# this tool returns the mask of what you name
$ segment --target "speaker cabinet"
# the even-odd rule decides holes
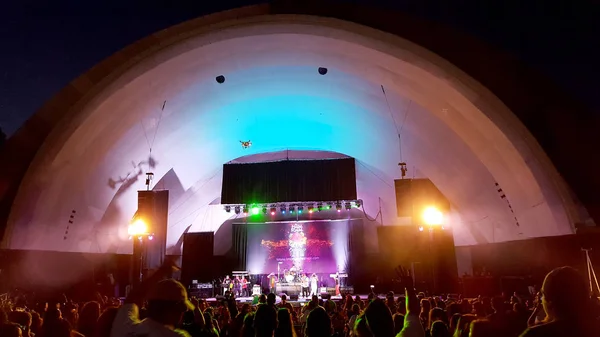
[[[395,181],[396,200],[398,217],[416,217],[420,216],[425,208],[432,206],[443,212],[448,212],[450,209],[450,203],[446,198],[429,179],[401,179]]]
[[[188,233],[184,234],[181,271],[181,280],[184,285],[190,285],[192,280],[197,280],[201,283],[210,282],[217,277],[218,270],[215,266],[215,257],[213,253],[214,247],[214,232],[201,232],[197,233]]]

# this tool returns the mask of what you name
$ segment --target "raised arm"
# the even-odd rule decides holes
[[[404,337],[408,336],[415,337],[425,337],[425,332],[420,322],[419,317],[420,305],[414,287],[414,282],[409,270],[400,266],[397,271],[402,285],[405,289],[406,305],[407,313],[404,320],[404,324],[403,328],[398,335],[398,337]]]

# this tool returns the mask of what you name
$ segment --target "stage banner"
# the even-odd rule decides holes
[[[237,226],[245,226],[247,231],[246,262],[247,269],[253,274],[267,274],[280,272],[282,276],[286,273],[315,273],[320,274],[340,272],[347,272],[349,257],[349,220],[341,221],[319,221],[242,224]]]

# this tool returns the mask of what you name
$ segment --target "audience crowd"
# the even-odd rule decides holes
[[[517,295],[488,298],[454,298],[416,293],[411,277],[401,268],[401,281],[407,291],[399,296],[389,292],[384,298],[371,293],[367,299],[347,295],[338,300],[313,296],[311,302],[291,304],[284,294],[278,299],[274,294],[262,295],[252,303],[238,303],[230,294],[221,301],[209,303],[204,299],[188,298],[186,288],[175,280],[168,278],[174,266],[168,263],[157,272],[132,291],[124,301],[98,296],[98,300],[80,304],[64,299],[31,303],[24,297],[5,298],[0,313],[0,337],[33,337],[155,337],[180,336],[203,337],[428,337],[531,337],[539,336],[582,337],[600,336],[600,308],[597,297],[589,297],[587,284],[578,272],[569,267],[556,268],[547,275],[540,292],[534,298],[522,298]]]

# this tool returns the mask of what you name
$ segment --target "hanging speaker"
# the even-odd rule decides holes
[[[443,213],[449,212],[450,208],[450,204],[447,199],[429,179],[400,179],[395,181],[396,200],[398,217],[411,217],[420,216],[425,208],[430,207],[435,207]]]

